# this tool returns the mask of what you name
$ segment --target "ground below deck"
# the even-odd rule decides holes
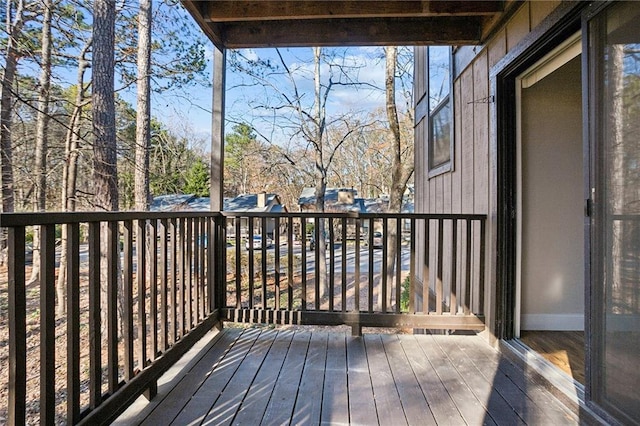
[[[386,424],[452,425],[467,424],[578,424],[579,420],[539,384],[527,379],[522,370],[510,363],[480,337],[473,335],[448,335],[366,334],[362,337],[353,337],[343,332],[307,331],[303,329],[227,328],[212,340],[204,340],[176,365],[159,384],[159,395],[149,403],[140,398],[115,424],[174,425],[201,424]]]

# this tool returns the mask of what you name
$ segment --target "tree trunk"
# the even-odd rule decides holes
[[[327,183],[327,171],[324,162],[323,144],[325,125],[325,110],[322,103],[322,98],[320,77],[321,63],[320,65],[322,50],[320,47],[314,47],[314,90],[316,107],[315,112],[316,129],[314,142],[315,150],[316,184],[315,190],[316,204],[316,211],[320,212],[324,212],[325,208],[325,195]],[[316,245],[319,253],[316,278],[319,282],[320,294],[315,297],[322,299],[328,294],[327,281],[326,247],[325,234],[325,226],[323,218],[317,221],[318,231]]]
[[[13,151],[11,136],[13,94],[12,87],[14,83],[18,60],[18,55],[15,38],[21,33],[24,22],[23,17],[24,4],[22,0],[18,1],[15,17],[12,22],[12,9],[13,1],[9,0],[6,3],[6,31],[7,41],[4,72],[2,78],[2,92],[0,96],[0,147],[1,155],[0,164],[2,195],[2,212],[8,213],[14,211]],[[0,240],[0,264],[4,264],[5,253],[7,244],[6,234],[3,230]]]
[[[94,175],[95,191],[94,206],[96,210],[113,211],[118,210],[118,194],[116,156],[116,138],[114,84],[114,46],[115,0],[95,0],[94,5],[93,30],[92,87],[94,149]]]
[[[407,183],[413,172],[413,164],[403,164],[402,157],[402,144],[400,128],[397,112],[396,102],[395,79],[397,59],[397,47],[385,47],[386,64],[385,69],[386,112],[393,143],[392,154],[392,177],[389,195],[389,212],[401,213],[403,198]],[[396,220],[389,220],[387,231],[387,280],[388,285],[392,286],[396,263],[395,259],[397,255],[396,249],[398,237]],[[387,291],[387,305],[391,306],[391,295],[395,292]],[[397,304],[401,302],[396,299]],[[400,274],[401,270],[396,272]]]
[[[150,104],[150,75],[152,4],[152,0],[139,0],[138,29],[137,88],[136,143],[134,188],[135,210],[144,211],[148,210],[150,201],[149,180],[150,123],[151,119]]]
[[[36,129],[35,164],[34,170],[36,175],[36,184],[34,212],[46,212],[46,194],[48,139],[49,109],[49,93],[51,77],[51,24],[53,4],[51,0],[45,0],[43,4],[43,17],[41,39],[41,65],[39,81],[38,102]],[[29,284],[39,281],[40,269],[40,228],[36,227],[34,231],[32,272]]]
[[[94,140],[93,152],[94,156],[94,209],[100,211],[118,211],[118,199],[115,112],[114,87],[114,38],[116,9],[114,0],[95,0],[93,14],[92,90],[92,112]],[[101,299],[103,304],[102,315],[102,326],[104,331],[108,326],[107,313],[104,304],[108,303],[107,254],[110,248],[108,243],[106,226],[102,228],[100,263],[101,267]],[[123,289],[122,280],[118,279],[117,285],[120,301],[118,305],[120,336],[123,331],[122,311]],[[119,264],[120,257],[116,252],[116,258]]]
[[[63,172],[61,202],[61,211],[75,211],[76,205],[77,161],[79,153],[79,136],[80,126],[85,97],[84,78],[85,72],[89,65],[86,59],[86,55],[91,45],[91,38],[82,50],[78,58],[77,89],[74,109],[70,118],[65,141],[65,161],[63,165]],[[57,315],[61,316],[65,314],[66,306],[66,284],[67,250],[68,240],[66,227],[62,227],[61,244],[60,265],[56,289],[58,305],[57,306]]]

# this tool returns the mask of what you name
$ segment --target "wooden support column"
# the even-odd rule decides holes
[[[211,151],[210,186],[210,205],[211,211],[218,212],[223,210],[223,188],[224,154],[224,127],[225,97],[226,51],[214,45],[213,66],[213,88],[212,111],[212,128]]]

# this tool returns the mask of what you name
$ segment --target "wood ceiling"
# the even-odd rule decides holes
[[[379,1],[359,0],[346,1],[338,0],[321,1],[303,0],[282,1],[264,0],[219,0],[201,1],[183,0],[184,5],[212,41],[220,48],[274,47],[279,46],[338,46],[361,45],[418,45],[439,44],[450,45],[479,44],[488,36],[504,14],[505,2],[501,0],[486,1],[468,0],[434,0],[416,1],[394,0]]]

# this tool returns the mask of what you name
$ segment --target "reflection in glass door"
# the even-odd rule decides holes
[[[640,2],[620,2],[607,8],[590,22],[592,54],[590,59],[592,97],[591,133],[595,172],[594,198],[596,205],[593,240],[595,244],[592,261],[592,340],[594,351],[592,355],[591,392],[593,401],[625,423],[636,423],[640,417],[640,98]]]

